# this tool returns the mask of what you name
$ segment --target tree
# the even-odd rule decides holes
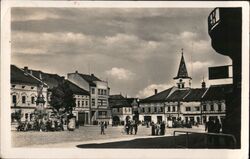
[[[19,122],[21,119],[23,115],[21,109],[16,111],[12,113],[11,112],[11,117],[12,121],[16,121],[15,120]]]
[[[75,99],[73,95],[73,93],[69,86],[69,84],[65,81],[61,83],[56,87],[52,88],[51,93],[52,91],[51,97],[50,104],[58,113],[61,110],[63,110],[63,112],[69,112],[71,114],[73,109],[76,105],[75,103]]]

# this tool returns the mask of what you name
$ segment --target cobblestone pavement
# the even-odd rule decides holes
[[[79,144],[99,143],[103,143],[117,141],[123,141],[135,139],[140,138],[147,138],[158,137],[156,136],[151,136],[151,128],[147,128],[144,126],[139,126],[137,135],[128,135],[124,133],[122,126],[114,127],[109,126],[105,131],[105,135],[100,135],[100,127],[96,126],[84,126],[80,127],[74,131],[47,132],[37,132],[33,131],[23,132],[12,131],[12,146],[15,147],[72,147],[72,148]],[[171,128],[166,128],[166,136],[172,136],[174,130],[192,131],[199,132],[204,132],[204,126],[194,127],[192,129],[182,128],[175,129]]]

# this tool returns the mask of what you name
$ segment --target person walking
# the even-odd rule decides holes
[[[138,124],[136,122],[134,125],[135,136],[137,134],[138,128]]]
[[[154,122],[152,122],[151,127],[151,135],[155,135],[155,126]]]
[[[209,117],[209,121],[207,123],[206,121],[205,130],[206,131],[209,133],[214,133],[215,128],[215,124],[213,119],[211,118],[213,117]]]
[[[129,120],[127,123],[126,121],[125,127],[127,135],[129,134],[130,124]]]
[[[131,123],[130,126],[130,135],[134,134],[133,133],[134,123],[133,121],[129,122]]]
[[[160,135],[165,135],[165,123],[163,122],[161,122],[160,127]]]
[[[220,133],[221,127],[222,127],[220,122],[218,118],[215,119],[214,129],[214,133]],[[220,145],[220,137],[218,136],[214,136],[214,143],[216,147],[219,147]]]
[[[105,125],[102,121],[100,126],[101,128],[101,135],[105,135],[104,128],[105,130]]]
[[[207,131],[209,133],[214,133],[215,131],[215,125],[214,121],[212,117],[209,117],[209,121],[206,123],[205,127],[205,131]],[[207,138],[208,136],[208,142],[211,144],[215,143],[213,141],[214,139],[212,135],[208,135]]]

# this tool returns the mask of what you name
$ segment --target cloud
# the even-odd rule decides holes
[[[32,13],[31,15],[31,11],[30,13],[29,9],[24,10],[20,8],[13,8],[12,10],[12,14],[16,16],[12,16],[11,19],[13,21],[24,21],[22,22],[33,20],[37,21],[41,20],[52,19],[60,19],[60,15],[57,14],[52,11],[52,10],[48,12],[45,12],[41,10],[37,9],[32,9],[31,7]]]
[[[181,48],[184,48],[184,56],[188,68],[191,62],[193,62],[193,70],[188,69],[189,75],[192,75],[194,86],[196,82],[199,87],[203,74],[206,78],[208,64],[210,66],[228,64],[228,58],[216,53],[211,46],[210,38],[207,32],[207,16],[212,9],[160,8],[52,8],[12,8],[11,39],[12,63],[22,67],[25,65],[38,69],[52,70],[56,73],[61,74],[66,74],[77,69],[83,73],[90,71],[100,77],[108,78],[111,90],[115,93],[124,92],[133,96],[138,95],[147,97],[155,92],[153,87],[161,89],[161,85],[167,85],[177,73],[181,55]],[[149,87],[151,83],[153,86]]]
[[[59,54],[66,53],[81,52],[83,47],[87,48],[92,46],[93,44],[92,37],[80,33],[66,32],[45,33],[23,32],[14,32],[16,31],[12,32],[12,53],[25,54]]]
[[[126,69],[122,68],[113,67],[111,70],[106,71],[106,74],[113,77],[114,78],[116,78],[120,80],[130,80],[134,78],[135,75],[136,74]]]
[[[171,87],[172,87],[171,85],[167,84],[153,84],[149,85],[145,88],[142,90],[140,90],[136,96],[140,98],[144,98],[154,95],[155,91],[156,88],[158,92],[158,93],[162,91]]]

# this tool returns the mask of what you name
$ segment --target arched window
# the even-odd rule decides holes
[[[17,104],[17,99],[16,95],[12,95],[12,102],[13,104]]]
[[[22,96],[22,104],[25,104],[26,102],[26,96]]]
[[[31,98],[31,104],[34,104],[35,102],[35,97],[33,95]]]

